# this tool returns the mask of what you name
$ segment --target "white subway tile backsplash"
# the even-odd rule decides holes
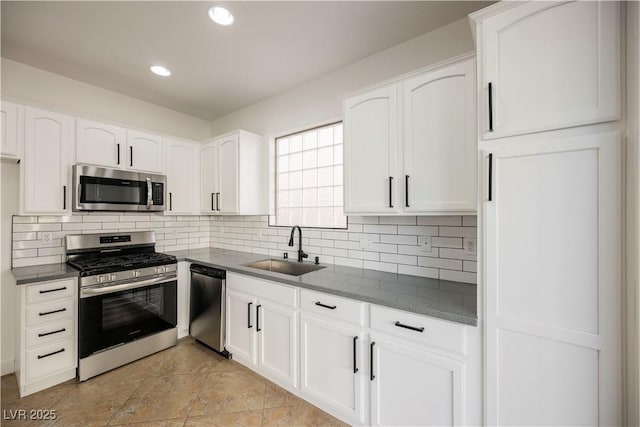
[[[394,263],[398,264],[417,265],[417,258],[416,256],[381,253],[380,256],[380,261]]]
[[[351,225],[351,223],[356,224],[378,224],[379,222],[379,217],[375,216],[364,216],[366,217],[358,216],[350,216],[348,217],[348,221]]]
[[[57,247],[45,248],[41,248],[37,249],[37,256],[42,257],[40,256],[60,255],[64,255],[65,253],[65,248],[61,246]]]
[[[440,280],[446,280],[460,282],[470,283],[477,284],[477,274],[475,273],[459,271],[440,270]]]
[[[411,235],[384,235],[384,234],[380,236],[380,242],[383,243],[397,244],[410,245],[417,245],[417,236]]]
[[[398,265],[398,273],[403,274],[419,276],[432,278],[439,279],[439,270],[434,268],[419,267],[415,266],[405,265]]]
[[[398,253],[401,254],[413,255],[431,257],[439,257],[439,248],[432,247],[430,252],[426,252],[419,246],[414,246],[398,245]]]
[[[25,249],[47,247],[53,247],[62,246],[62,239],[54,239],[50,242],[44,242],[46,241],[35,239],[37,240],[19,241],[14,241],[12,245],[13,249]]]
[[[13,224],[20,224],[33,223],[37,223],[37,218],[39,217],[27,216],[13,216]]]
[[[468,237],[477,238],[477,227],[439,227],[439,235],[445,237]]]
[[[14,241],[27,240],[35,240],[37,237],[37,232],[26,232],[22,233],[13,233],[13,239]]]
[[[393,216],[391,217],[379,217],[379,224],[383,224],[404,225],[416,225],[416,216]]]
[[[379,253],[377,252],[370,252],[355,250],[349,250],[349,257],[352,258],[366,260],[378,261],[379,259]]]
[[[442,258],[418,257],[418,265],[424,267],[429,267],[441,269],[456,270],[463,270],[463,264],[461,260],[448,259]]]
[[[427,236],[438,236],[438,227],[434,226],[398,226],[398,234],[406,235]]]
[[[364,225],[364,233],[389,234],[398,234],[398,226],[394,225]]]
[[[35,266],[40,265],[61,263],[64,257],[60,255],[54,255],[52,256],[47,256],[28,258],[21,258],[13,259],[12,266],[14,268],[18,267]]]
[[[460,216],[425,216],[423,217],[417,217],[417,225],[438,226],[462,226],[462,220]]]
[[[102,229],[102,223],[87,223],[81,222],[79,223],[68,223],[62,224],[62,230],[65,231],[88,230],[98,230]]]
[[[475,227],[477,226],[477,216],[463,216],[463,226],[468,227],[468,226]]]
[[[453,248],[462,248],[462,238],[452,237],[432,237],[432,246],[438,247]]]
[[[114,222],[118,222],[120,219],[120,217],[116,215],[93,215],[89,214],[91,215],[83,215],[83,222],[98,222],[103,223]]]
[[[22,224],[15,224],[14,222],[13,228],[13,232],[21,232],[44,231],[59,231],[62,229],[60,223],[55,223],[47,224],[49,223],[41,224],[34,223]]]
[[[398,266],[397,264],[381,262],[369,261],[364,260],[363,268],[394,273],[398,273]]]
[[[463,261],[463,269],[464,271],[473,272],[477,272],[477,262],[473,261]]]
[[[473,255],[469,255],[465,254],[463,249],[440,248],[440,258],[446,258],[464,260],[475,261],[477,256]]]
[[[334,263],[337,265],[350,267],[357,268],[363,268],[363,260],[355,259],[351,258],[337,257],[337,255],[334,259]]]
[[[12,256],[14,259],[19,258],[37,257],[38,255],[38,250],[36,249],[23,249],[19,250],[13,250],[12,252]]]

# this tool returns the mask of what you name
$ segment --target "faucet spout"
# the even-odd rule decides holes
[[[289,241],[288,246],[294,246],[294,238],[295,230],[298,229],[298,233],[299,237],[298,242],[298,262],[303,262],[303,258],[308,258],[308,254],[305,253],[302,249],[302,232],[301,228],[297,225],[294,225],[292,228]]]

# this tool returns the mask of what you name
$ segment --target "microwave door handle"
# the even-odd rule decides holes
[[[147,209],[150,209],[152,204],[152,185],[151,180],[150,178],[146,178],[147,186],[147,205],[146,203]]]

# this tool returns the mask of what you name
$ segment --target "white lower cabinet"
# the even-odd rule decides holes
[[[350,326],[332,321],[326,318],[307,314],[303,312],[301,316],[301,382],[300,387],[303,395],[345,421],[358,424],[367,423],[366,405],[366,383],[364,361],[364,342],[366,338],[363,328]]]
[[[227,272],[226,349],[232,354],[233,358],[277,383],[289,387],[297,387],[297,365],[298,345],[297,340],[296,289],[251,277]]]
[[[441,356],[431,352],[406,345],[372,332],[370,345],[372,369],[370,377],[371,387],[371,425],[380,426],[456,426],[463,425],[463,384],[464,362]]]
[[[76,313],[77,301],[77,278],[22,285],[18,288],[17,305],[18,310],[17,353],[15,369],[18,382],[20,396],[22,397],[74,378],[76,374],[77,360],[77,317]]]
[[[190,262],[182,261],[178,263],[177,282],[177,317],[178,337],[179,339],[189,335],[190,317]]]

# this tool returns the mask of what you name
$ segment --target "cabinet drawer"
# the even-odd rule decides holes
[[[234,289],[261,298],[268,299],[283,305],[292,307],[296,307],[296,289],[273,283],[268,281],[247,276],[227,272],[227,288]]]
[[[361,302],[331,295],[307,290],[301,290],[301,309],[338,320],[362,326],[365,326],[365,314],[366,304]]]
[[[29,381],[45,376],[53,374],[65,369],[74,368],[76,363],[75,339],[71,339],[55,342],[27,352],[25,371],[26,369],[26,380]]]
[[[400,338],[435,347],[445,350],[464,355],[466,352],[465,339],[466,335],[465,326],[446,321],[442,321],[427,317],[398,310],[390,309],[377,306],[371,306],[370,317],[371,325],[371,329],[392,335]]]
[[[74,295],[78,280],[74,279],[65,280],[48,282],[36,285],[28,285],[26,292],[26,300],[27,304],[31,304],[54,300],[55,299],[67,297]]]
[[[26,311],[26,325],[27,327],[45,323],[49,323],[66,318],[71,317],[75,314],[75,309],[76,303],[75,299],[65,299],[48,303],[44,303],[35,305],[27,306]]]
[[[59,322],[43,324],[26,330],[26,347],[34,347],[57,341],[63,340],[74,336],[75,328],[75,319],[72,317]]]

